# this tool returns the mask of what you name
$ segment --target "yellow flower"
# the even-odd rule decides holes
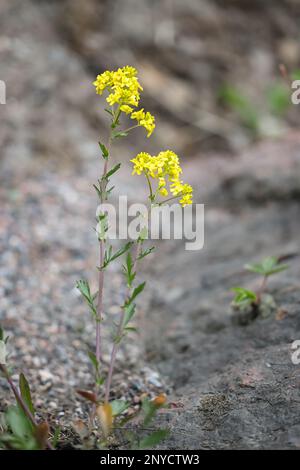
[[[148,153],[144,152],[139,153],[135,158],[130,161],[134,164],[133,173],[140,175],[143,173],[149,178],[158,180],[158,191],[161,196],[168,196],[167,181],[169,184],[169,190],[174,197],[180,198],[179,202],[183,207],[189,204],[192,204],[193,188],[188,184],[183,183],[180,179],[180,176],[182,172],[178,156],[171,150],[161,151],[157,156],[152,156]]]
[[[97,94],[102,95],[105,90],[107,90],[109,94],[106,100],[110,106],[119,105],[120,111],[128,115],[131,114],[131,118],[137,120],[139,126],[144,127],[147,131],[147,137],[150,137],[155,127],[155,118],[149,112],[145,112],[143,108],[138,111],[134,111],[133,107],[137,107],[139,105],[140,97],[140,93],[143,89],[138,80],[137,71],[134,67],[126,66],[115,71],[106,71],[99,75],[93,83],[96,89]]]
[[[143,108],[138,111],[134,111],[131,115],[131,119],[136,119],[138,123],[139,126],[143,126],[148,132],[147,137],[150,137],[153,132],[155,128],[155,119],[153,115],[151,115],[150,111],[145,113]]]
[[[126,67],[120,68],[116,71],[107,71],[97,76],[96,80],[93,83],[96,89],[96,93],[100,95],[106,90],[108,90],[109,94],[106,100],[111,106],[117,104],[131,106],[138,106],[140,98],[140,91],[142,88],[137,77],[137,71],[134,67],[128,66],[124,66]],[[125,107],[124,111],[128,114],[132,111]]]
[[[120,105],[120,110],[126,114],[130,114],[133,110],[133,108],[127,105],[122,105],[121,107]]]

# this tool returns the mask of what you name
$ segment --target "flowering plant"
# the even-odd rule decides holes
[[[97,94],[102,95],[105,91],[109,94],[106,99],[109,106],[106,110],[110,117],[110,130],[107,144],[99,143],[104,162],[102,175],[95,187],[100,203],[100,210],[97,216],[97,233],[99,244],[99,267],[98,292],[92,293],[88,282],[84,280],[78,281],[77,286],[88,305],[94,317],[96,329],[96,340],[95,353],[89,353],[95,372],[93,392],[79,391],[81,395],[94,403],[91,416],[91,422],[97,414],[100,421],[104,434],[108,435],[113,426],[115,415],[116,401],[110,401],[113,372],[118,351],[122,341],[133,329],[131,322],[136,312],[136,298],[144,290],[145,282],[136,284],[137,268],[139,260],[150,254],[154,249],[143,249],[143,244],[148,235],[142,228],[137,239],[128,242],[118,250],[114,252],[108,240],[108,215],[101,209],[101,205],[108,200],[113,188],[108,188],[109,179],[120,169],[120,163],[109,168],[111,153],[111,145],[114,139],[126,137],[130,131],[138,127],[144,127],[147,132],[147,138],[151,136],[155,128],[155,119],[149,111],[145,112],[144,108],[138,109],[140,98],[140,93],[143,89],[139,82],[136,69],[128,65],[115,71],[106,71],[98,76],[94,82]],[[145,176],[149,190],[148,199],[150,206],[164,204],[176,198],[183,207],[192,203],[193,188],[181,180],[182,170],[180,166],[179,158],[172,150],[165,150],[154,156],[144,152],[139,153],[131,161],[133,165],[133,174]],[[102,345],[102,325],[105,318],[103,310],[103,298],[105,274],[109,265],[118,258],[127,255],[123,267],[127,290],[123,304],[120,308],[120,315],[113,340],[108,370],[105,375],[103,374]],[[121,115],[126,115],[137,122],[134,126],[121,130]],[[151,402],[151,408],[157,409],[164,404],[165,399],[157,406]],[[118,399],[118,408],[123,412],[125,407],[120,405]]]

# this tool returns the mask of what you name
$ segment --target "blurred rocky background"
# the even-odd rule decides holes
[[[129,399],[138,407],[143,395],[167,392],[172,405],[160,418],[173,428],[167,448],[300,448],[299,397],[299,368],[290,361],[290,344],[300,338],[299,235],[300,159],[299,108],[290,104],[290,85],[280,76],[279,65],[284,64],[293,78],[300,75],[300,1],[292,0],[0,0],[0,77],[7,85],[7,104],[0,106],[0,322],[11,337],[10,352],[16,375],[22,368],[30,378],[39,412],[63,427],[67,446],[71,419],[85,416],[86,409],[74,389],[89,387],[91,378],[86,350],[93,348],[93,326],[74,287],[76,279],[87,276],[95,287],[96,240],[92,229],[97,200],[91,187],[100,172],[98,138],[106,133],[106,119],[101,98],[95,95],[91,81],[104,70],[130,64],[138,68],[144,89],[142,105],[156,115],[157,129],[148,141],[140,128],[115,146],[114,158],[124,163],[122,172],[115,177],[120,193],[128,193],[131,199],[144,196],[141,181],[130,177],[129,158],[142,149],[154,152],[170,147],[181,156],[187,181],[195,185],[196,201],[206,203],[205,249],[198,253],[186,252],[182,243],[161,243],[152,262],[143,266],[148,285],[140,312],[140,335],[121,352],[113,394]],[[269,288],[278,305],[277,315],[242,326],[232,324],[229,311],[232,285],[257,288],[255,277],[243,275],[243,265],[269,255],[288,256],[291,268],[271,282]],[[106,287],[107,317],[115,319],[124,293],[121,272],[112,271]],[[0,383],[0,412],[12,400],[4,382]]]

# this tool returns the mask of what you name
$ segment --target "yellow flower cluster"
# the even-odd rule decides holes
[[[158,180],[158,191],[161,196],[168,196],[169,192],[175,197],[180,197],[179,202],[183,207],[192,203],[193,192],[193,188],[188,184],[183,183],[180,178],[182,171],[180,166],[179,157],[171,150],[161,151],[157,156],[152,156],[148,153],[144,152],[139,153],[135,158],[130,161],[134,164],[133,174],[141,175],[143,173],[149,178]],[[166,188],[169,182],[169,190]]]
[[[131,114],[131,118],[137,120],[139,126],[144,127],[148,132],[147,136],[149,137],[152,133],[155,127],[155,119],[149,112],[145,113],[143,109],[136,111],[132,108],[139,106],[140,97],[140,93],[143,89],[138,80],[137,75],[137,70],[131,66],[126,66],[115,71],[107,71],[97,76],[96,80],[93,83],[96,89],[97,94],[102,95],[105,90],[108,90],[109,94],[106,100],[110,106],[118,104],[120,111],[126,114]]]
[[[150,112],[144,112],[144,111],[143,107],[141,110],[133,112],[131,115],[131,119],[136,119],[138,123],[138,125],[143,126],[148,132],[147,137],[150,137],[155,127],[155,120],[154,116],[152,116]]]

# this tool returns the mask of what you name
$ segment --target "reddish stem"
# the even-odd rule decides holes
[[[257,303],[258,305],[261,301],[262,296],[266,288],[266,285],[268,280],[268,276],[264,276],[262,282],[262,283],[259,289],[257,296]]]

